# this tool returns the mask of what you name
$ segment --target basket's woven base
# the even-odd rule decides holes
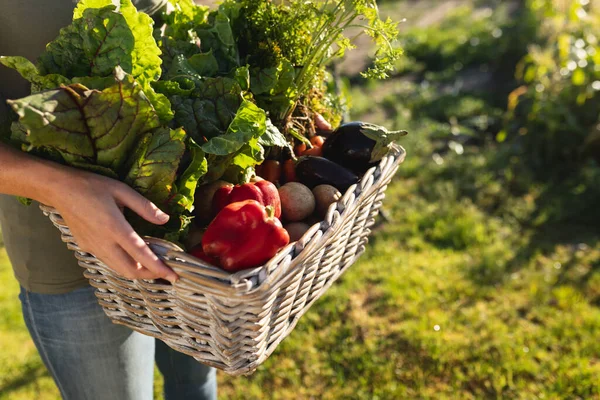
[[[174,286],[163,280],[128,280],[117,275],[93,255],[81,251],[61,216],[53,208],[42,206],[44,212],[61,231],[63,239],[75,253],[80,265],[86,269],[85,276],[96,289],[96,295],[105,312],[114,322],[159,339],[178,351],[193,356],[196,360],[234,375],[248,374],[254,371],[294,328],[299,319],[347,268],[364,252],[370,230],[381,205],[387,185],[404,158],[404,149],[396,148],[375,168],[370,169],[357,185],[353,185],[338,203],[331,205],[324,221],[315,225],[298,241],[287,246],[264,266],[231,274],[207,264],[185,253],[174,244],[154,238],[146,238],[153,251],[179,274],[180,279]]]

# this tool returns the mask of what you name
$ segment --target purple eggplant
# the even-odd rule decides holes
[[[298,181],[312,189],[317,186],[323,184],[327,184],[333,186],[343,193],[353,184],[358,183],[358,177],[353,173],[347,169],[329,160],[322,157],[312,156],[301,156],[296,164],[296,174]]]
[[[344,124],[338,127],[329,138],[328,137],[323,146],[323,156],[328,159],[352,171],[361,177],[369,168],[373,166],[387,154],[392,143],[408,133],[405,131],[389,131],[385,128],[377,125],[357,121]]]

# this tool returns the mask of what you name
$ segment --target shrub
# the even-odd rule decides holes
[[[498,141],[510,139],[516,143],[525,160],[540,171],[555,170],[557,166],[564,171],[569,167],[581,165],[590,155],[600,161],[600,43],[600,9],[589,0],[554,1],[550,0],[529,0],[528,6],[543,23],[540,31],[542,44],[531,45],[528,53],[518,66],[516,74],[522,85],[510,94],[505,129],[498,134]]]

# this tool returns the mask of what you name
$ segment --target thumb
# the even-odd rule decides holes
[[[116,192],[115,197],[118,202],[131,210],[149,222],[158,225],[162,225],[169,221],[169,215],[160,210],[156,205],[128,186],[124,185],[119,187]]]

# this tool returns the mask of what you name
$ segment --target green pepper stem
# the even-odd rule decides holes
[[[273,218],[275,215],[275,210],[273,206],[269,205],[265,207],[265,209],[267,213],[268,218]]]

